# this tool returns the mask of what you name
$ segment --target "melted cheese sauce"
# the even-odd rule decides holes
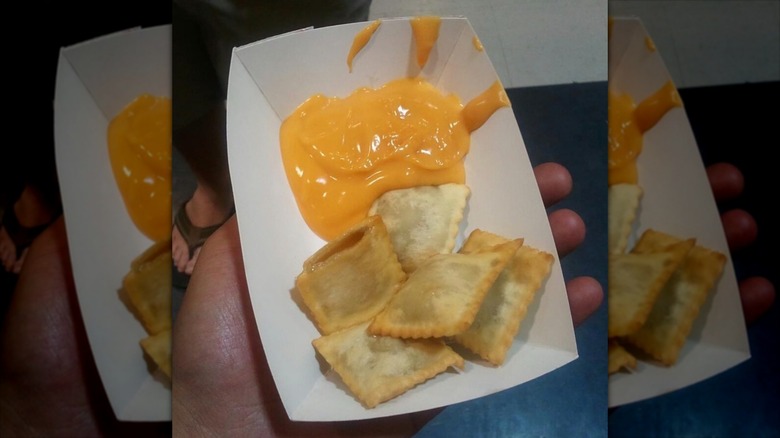
[[[510,106],[510,101],[500,81],[495,81],[489,88],[469,102],[463,109],[461,115],[468,131],[471,132],[478,129],[490,118],[497,108],[506,106]]]
[[[463,160],[470,148],[470,132],[476,129],[498,109],[509,104],[505,93],[498,82],[464,108],[456,95],[442,95],[433,85],[420,78],[405,78],[392,81],[377,89],[360,88],[345,99],[314,95],[297,108],[283,123],[280,130],[282,157],[287,177],[302,216],[310,228],[323,239],[331,240],[364,218],[374,200],[386,191],[417,186],[466,182]]]
[[[608,104],[609,133],[608,138],[608,185],[623,183],[638,184],[636,160],[641,152],[643,143],[643,135],[660,121],[667,112],[673,108],[682,106],[681,100],[672,82],[669,81],[637,106],[630,96],[609,91]]]
[[[347,58],[347,63],[350,74],[352,71],[352,65],[354,57],[362,50],[369,41],[382,22],[379,20],[375,20],[365,27],[355,36]]]
[[[426,64],[432,49],[438,39],[441,18],[437,16],[422,16],[413,18],[410,21],[417,51],[416,53],[418,66],[421,68]]]
[[[120,112],[109,124],[107,136],[109,156],[113,173],[127,210],[133,222],[142,233],[154,241],[160,241],[169,237],[171,230],[170,210],[171,206],[171,99],[144,94],[138,97]]]
[[[475,35],[472,40],[472,43],[475,49],[479,52],[480,52],[484,51],[484,47],[482,43],[476,35]]]
[[[656,47],[654,41],[648,36],[646,36],[645,39],[645,45],[649,52],[654,52],[656,51]]]

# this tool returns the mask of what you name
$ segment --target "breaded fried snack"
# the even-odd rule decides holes
[[[635,184],[622,183],[609,186],[608,191],[608,240],[609,254],[620,254],[625,253],[633,225],[636,219],[642,192],[641,187]]]
[[[167,377],[171,378],[171,330],[168,329],[143,339],[139,342],[144,351]]]
[[[132,261],[130,270],[123,280],[123,293],[127,298],[128,307],[138,317],[148,334],[154,334],[170,329],[172,324],[171,269],[172,264],[171,251],[171,239],[154,244]]]
[[[370,335],[366,330],[368,322],[315,339],[312,343],[316,350],[321,354],[350,390],[366,408],[372,408],[407,391],[417,385],[445,371],[450,367],[464,368],[464,359],[441,341],[432,339],[410,340]]]
[[[693,246],[695,240],[690,239],[655,248],[653,252],[643,253],[613,254],[609,256],[608,321],[608,337],[624,336],[635,332],[644,324],[660,292]],[[654,234],[644,233],[640,241],[650,239]]]
[[[526,314],[529,305],[549,274],[554,256],[528,246],[521,246],[509,261],[488,292],[471,326],[464,332],[455,336],[454,340],[489,362],[497,366],[502,364]],[[480,230],[473,230],[460,252],[468,254],[509,241],[508,239]]]
[[[459,227],[470,191],[467,186],[460,184],[445,184],[438,186],[422,186],[386,192],[376,200],[369,211],[369,215],[377,215],[381,216],[387,228],[396,253],[403,268],[407,273],[411,273],[425,260],[435,254],[451,253],[454,248]]]
[[[472,254],[441,254],[431,257],[412,274],[382,312],[379,313],[369,327],[369,332],[373,334],[406,338],[419,338],[452,336],[463,332],[471,325],[488,291],[508,261],[522,244],[522,240],[515,240]]]
[[[404,281],[406,276],[394,252],[385,226],[380,216],[371,216],[333,241],[328,243],[304,262],[303,270],[296,280],[296,286],[306,306],[310,312],[318,328],[324,335],[369,320],[382,310]]]
[[[725,255],[700,246],[695,246],[688,254],[681,265],[664,287],[644,325],[636,332],[626,337],[626,341],[644,351],[663,364],[670,365],[675,363],[702,305],[722,272],[726,259]]]
[[[614,339],[610,339],[608,343],[608,374],[612,374],[616,373],[622,369],[631,370],[636,368],[637,364],[636,358],[632,355],[621,345]]]

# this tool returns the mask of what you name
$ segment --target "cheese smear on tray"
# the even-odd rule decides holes
[[[325,240],[332,240],[364,218],[374,200],[387,191],[424,185],[439,185],[449,183],[465,183],[465,169],[463,161],[470,149],[470,133],[480,127],[498,109],[509,105],[509,100],[500,82],[496,82],[464,107],[457,95],[445,95],[423,78],[400,78],[375,89],[362,87],[343,99],[316,94],[310,97],[283,121],[280,130],[281,152],[287,178],[302,216],[312,231]],[[423,50],[417,52],[419,65],[424,65],[438,34],[439,17],[427,17],[412,23],[417,44],[423,41]],[[350,67],[354,57],[380,25],[375,21],[358,34],[348,57]]]

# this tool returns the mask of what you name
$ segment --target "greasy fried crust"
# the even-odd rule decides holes
[[[521,245],[522,241],[518,239],[472,254],[439,254],[430,258],[413,273],[383,311],[379,313],[369,327],[369,332],[373,334],[406,338],[419,338],[452,336],[463,332],[471,325],[486,294],[508,261]]]
[[[155,334],[170,329],[172,325],[171,268],[172,264],[170,239],[153,245],[132,261],[130,270],[123,280],[122,294],[127,300],[128,307],[141,322],[148,334]]]
[[[158,333],[150,335],[150,336],[141,340],[140,345],[144,351],[169,379],[171,376],[171,330],[169,329]]]
[[[553,259],[552,255],[527,246],[522,246],[514,254],[488,292],[472,325],[464,332],[453,337],[457,342],[491,363],[498,366],[502,364],[533,298],[550,272]],[[476,229],[469,237],[461,250],[462,253],[472,253],[510,240],[497,235]]]
[[[439,340],[409,340],[369,335],[366,330],[368,322],[315,339],[312,343],[315,348],[332,367],[349,389],[365,407],[372,408],[407,391],[417,385],[445,371],[452,366],[463,369],[465,360]]]
[[[721,274],[726,260],[725,255],[700,246],[695,246],[689,253],[681,265],[668,282],[660,294],[653,309],[644,325],[636,332],[626,337],[626,341],[644,351],[663,364],[670,365],[675,363],[702,305]]]
[[[694,240],[691,239],[657,247],[653,252],[622,254],[613,254],[609,256],[608,321],[608,337],[624,336],[635,332],[644,324],[653,307],[660,292],[693,246]],[[652,234],[645,233],[639,241],[652,239]]]
[[[130,271],[124,276],[120,297],[129,309],[141,323],[149,336],[140,341],[141,348],[157,367],[170,379],[171,373],[171,337],[172,315],[171,272],[172,261],[171,252],[171,244],[170,239],[154,243],[132,261]]]
[[[631,233],[632,227],[636,219],[640,201],[642,194],[642,190],[640,186],[633,184],[616,184],[608,187],[608,242],[610,254],[621,254],[625,252],[628,244],[629,237]]]
[[[297,278],[296,285],[319,330],[326,334],[369,320],[382,310],[390,299],[396,292],[406,277],[395,254],[386,229],[380,217],[373,215],[351,229],[335,240],[327,244],[304,262],[303,272]]]
[[[452,183],[436,186],[421,186],[387,192],[378,198],[371,207],[369,214],[381,216],[387,228],[396,253],[405,272],[411,273],[426,259],[436,254],[450,253],[454,248],[459,227],[470,191],[466,185]]]
[[[622,369],[631,370],[636,369],[637,363],[636,358],[632,355],[614,339],[610,339],[608,345],[608,373],[612,374],[616,373]]]

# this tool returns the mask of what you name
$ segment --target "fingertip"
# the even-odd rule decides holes
[[[534,172],[545,207],[548,207],[562,200],[571,193],[573,185],[572,177],[567,168],[557,163],[551,162],[538,164],[534,169]]]
[[[740,296],[746,323],[749,324],[753,322],[769,310],[775,301],[776,293],[774,286],[767,278],[761,277],[750,277],[743,280],[739,283]]]
[[[716,163],[707,167],[706,172],[714,195],[717,201],[724,201],[735,198],[741,194],[744,189],[744,177],[741,171],[735,166],[729,163]]]
[[[584,241],[586,233],[586,227],[581,217],[575,211],[568,209],[561,209],[555,211],[549,215],[549,222],[558,253],[560,257],[567,255],[577,248]]]
[[[600,283],[593,277],[584,276],[569,280],[566,284],[567,292],[572,316],[572,320],[575,327],[581,324],[597,310],[603,301],[603,289]]]
[[[758,228],[755,220],[751,214],[744,210],[740,209],[736,209],[725,212],[721,215],[721,219],[723,226],[727,242],[730,249],[735,250],[743,248],[751,244],[756,240],[758,232]]]

